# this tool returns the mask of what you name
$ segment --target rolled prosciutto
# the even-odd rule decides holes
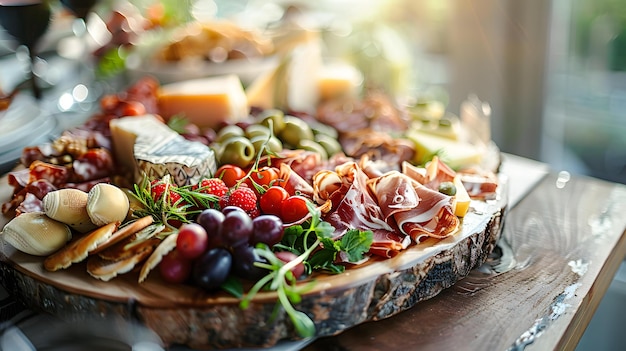
[[[373,240],[369,253],[385,257],[393,257],[402,250],[406,249],[410,243],[410,238],[399,232],[395,226],[385,221],[382,211],[368,190],[367,185],[368,178],[355,162],[348,162],[336,168],[335,172],[329,171],[318,172],[314,178],[315,198],[317,202],[332,200],[333,204],[331,211],[326,214],[324,219],[336,228],[336,238],[341,237],[345,232],[351,229],[370,230],[374,233]]]
[[[381,210],[387,223],[395,223],[403,234],[410,236],[417,244],[429,237],[441,239],[451,235],[456,231],[459,225],[459,219],[455,216],[453,208],[453,197],[441,193],[430,189],[398,171],[391,171],[380,177],[368,181],[369,188],[376,197]]]

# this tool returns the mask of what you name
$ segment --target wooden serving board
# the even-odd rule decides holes
[[[43,269],[43,259],[18,252],[8,244],[0,240],[0,279],[7,290],[31,308],[52,314],[64,320],[75,322],[97,319],[118,318],[141,323],[156,332],[166,345],[184,345],[197,349],[271,346],[282,340],[295,340],[299,338],[288,316],[281,310],[272,318],[276,305],[276,294],[271,292],[258,293],[248,309],[241,309],[236,298],[226,294],[208,294],[193,286],[167,284],[160,279],[158,272],[153,272],[143,284],[137,283],[138,272],[131,272],[104,283],[88,275],[84,263],[74,265],[64,271],[48,272]],[[316,327],[316,336],[334,335],[360,323],[387,318],[412,307],[419,302],[433,297],[469,274],[472,269],[483,263],[494,248],[502,230],[507,204],[507,184],[503,180],[500,185],[497,199],[486,202],[472,201],[470,210],[462,221],[461,229],[453,236],[441,241],[431,240],[411,247],[392,259],[376,261],[351,269],[339,275],[316,274],[312,277],[314,284],[295,307],[311,317]],[[3,203],[10,193],[5,178],[0,180],[0,199]],[[9,218],[0,218],[0,227],[4,227]]]

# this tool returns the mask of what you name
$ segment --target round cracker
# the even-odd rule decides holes
[[[84,235],[79,237],[51,255],[44,260],[44,268],[49,271],[55,271],[69,267],[71,264],[80,262],[86,258],[94,250],[102,243],[108,240],[113,234],[119,226],[121,222],[113,222],[96,229]]]

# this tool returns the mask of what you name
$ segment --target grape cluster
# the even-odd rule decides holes
[[[227,206],[221,210],[213,209],[205,209],[198,216],[195,223],[185,224],[179,228],[175,249],[165,256],[159,265],[161,274],[164,280],[173,283],[189,282],[208,291],[213,291],[220,287],[231,274],[244,279],[255,281],[267,274],[268,271],[256,266],[254,262],[266,262],[253,250],[256,244],[263,243],[271,247],[281,241],[284,232],[282,219],[274,215],[265,214],[252,218],[241,208],[234,206]]]

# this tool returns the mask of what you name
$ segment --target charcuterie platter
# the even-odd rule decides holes
[[[18,252],[3,242],[1,256],[0,277],[10,290],[28,305],[71,321],[89,320],[95,318],[113,319],[121,317],[143,323],[156,332],[166,343],[185,344],[191,348],[261,346],[270,346],[283,339],[299,339],[286,315],[280,312],[273,320],[269,320],[276,306],[276,293],[259,294],[248,309],[241,309],[236,298],[225,294],[215,295],[203,293],[194,287],[164,283],[156,274],[140,285],[135,274],[121,276],[110,282],[97,281],[88,275],[83,265],[77,265],[65,271],[51,273],[43,270],[42,259]],[[382,319],[394,315],[438,294],[442,289],[450,287],[487,259],[494,248],[501,232],[506,208],[506,189],[491,203],[473,203],[458,234],[432,245],[427,242],[409,249],[394,258],[369,264],[338,275],[316,275],[314,288],[305,294],[297,308],[311,316],[316,326],[317,336],[333,335],[360,323]]]
[[[317,104],[314,112],[285,98],[264,95],[283,81],[284,67],[279,67],[267,80],[263,77],[244,92],[238,78],[232,75],[161,85],[152,76],[141,79],[125,91],[102,97],[101,110],[82,125],[68,130],[50,143],[23,148],[21,165],[0,180],[0,193],[3,206],[0,276],[6,288],[30,307],[72,321],[121,318],[143,324],[155,332],[166,345],[183,345],[193,348],[225,348],[273,345],[280,341],[336,334],[355,325],[390,317],[450,287],[487,259],[499,238],[508,200],[506,179],[497,175],[499,151],[484,135],[484,123],[461,128],[459,119],[423,102],[402,109],[383,93],[335,97]]]

